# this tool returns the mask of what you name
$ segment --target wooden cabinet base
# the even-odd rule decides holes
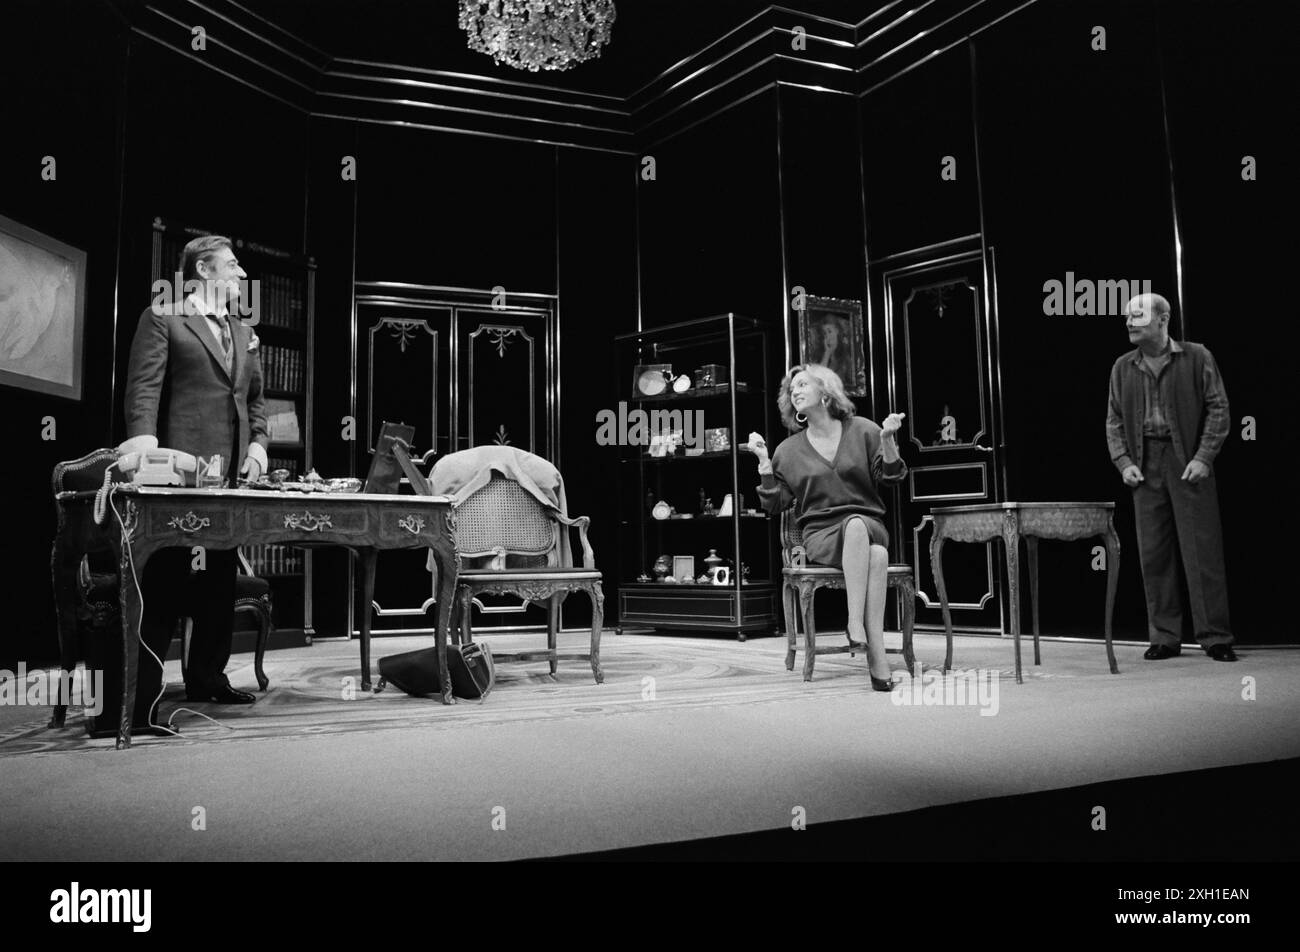
[[[619,587],[620,626],[643,626],[674,631],[704,630],[746,632],[775,629],[777,620],[777,589],[771,584],[744,585],[739,594],[732,586],[683,585],[656,583],[629,583]]]

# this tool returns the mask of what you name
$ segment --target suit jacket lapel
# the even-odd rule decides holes
[[[232,340],[232,359],[230,375],[232,382],[238,381],[243,362],[247,355],[247,332],[242,322],[237,319],[229,321]]]
[[[196,311],[187,301],[185,325],[197,335],[214,360],[220,372],[226,373],[223,353],[204,316]],[[234,349],[232,356],[232,371],[237,367],[238,349],[232,331],[232,345]],[[233,380],[233,375],[228,375],[228,379]]]

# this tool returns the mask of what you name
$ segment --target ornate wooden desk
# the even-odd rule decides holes
[[[930,546],[931,567],[940,599],[947,640],[946,670],[952,667],[952,624],[942,567],[942,552],[945,541],[986,542],[1001,537],[1005,544],[1010,597],[1009,616],[1014,643],[1016,682],[1022,683],[1019,601],[1019,539],[1025,538],[1028,553],[1034,642],[1034,664],[1040,664],[1038,595],[1037,544],[1039,539],[1073,540],[1101,536],[1107,552],[1107,586],[1105,614],[1105,642],[1111,673],[1119,674],[1112,644],[1112,618],[1119,571],[1120,545],[1113,523],[1114,503],[1054,502],[1004,502],[932,509],[934,528]]]
[[[117,749],[129,748],[136,692],[142,606],[135,580],[142,577],[145,564],[154,552],[170,546],[230,549],[249,544],[278,543],[302,546],[338,545],[354,550],[361,559],[365,606],[372,604],[377,553],[383,549],[429,547],[439,570],[438,611],[435,638],[444,704],[454,703],[446,665],[446,649],[459,570],[453,510],[450,497],[376,494],[282,492],[251,490],[118,486],[101,526],[93,521],[95,491],[65,492],[55,496],[61,515],[52,561],[63,667],[75,666],[75,613],[72,595],[81,556],[96,538],[110,547],[117,560],[123,628],[123,690]],[[360,645],[362,689],[370,688],[370,611],[362,612]],[[54,721],[61,723],[63,711],[56,708]]]

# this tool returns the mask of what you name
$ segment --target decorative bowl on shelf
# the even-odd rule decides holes
[[[634,370],[634,390],[637,395],[644,396],[656,396],[665,392],[672,381],[672,369],[671,364],[651,364],[649,365],[638,365]]]

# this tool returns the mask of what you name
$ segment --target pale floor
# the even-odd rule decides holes
[[[811,824],[1110,780],[1300,756],[1300,651],[1242,649],[1239,664],[1215,664],[1197,650],[1166,662],[1143,662],[1140,647],[1119,646],[1120,676],[1108,674],[1102,645],[1044,642],[1042,667],[1027,664],[1025,684],[1014,683],[1009,640],[957,638],[956,669],[983,672],[986,694],[972,703],[901,704],[904,697],[870,691],[863,657],[819,657],[813,683],[784,668],[785,641],[605,633],[605,683],[597,686],[583,662],[566,661],[553,681],[542,664],[502,665],[496,690],[483,704],[463,701],[452,707],[394,692],[349,696],[346,680],[357,673],[356,643],[330,642],[268,655],[271,690],[249,709],[206,707],[225,727],[183,717],[181,739],[141,738],[131,751],[113,751],[111,741],[86,741],[76,713],[63,731],[43,730],[43,711],[0,707],[0,859],[494,859],[571,853],[789,827],[792,810],[801,807]],[[923,662],[942,661],[942,637],[919,634],[916,651]],[[424,645],[420,638],[377,640],[374,658]],[[235,686],[252,685],[251,663],[242,655],[228,669]],[[537,639],[497,635],[492,644],[499,651]],[[569,632],[563,646],[580,650],[586,636]],[[200,807],[207,829],[192,829]]]

